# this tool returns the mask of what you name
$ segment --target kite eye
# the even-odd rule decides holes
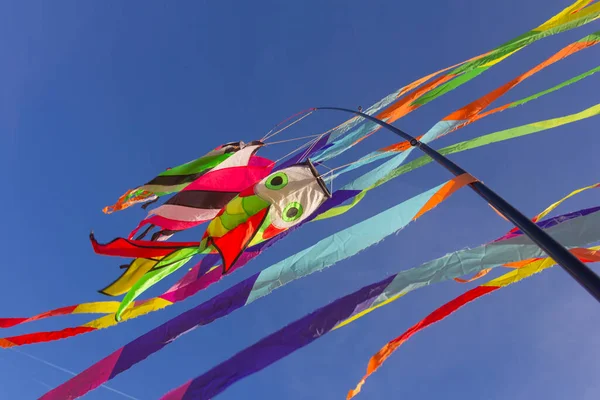
[[[269,177],[265,185],[268,189],[275,190],[279,190],[284,188],[288,183],[288,178],[286,174],[282,172],[279,172],[273,175],[274,176]]]
[[[283,211],[282,219],[286,222],[293,222],[297,220],[302,216],[303,212],[303,208],[301,204],[297,202],[292,202],[285,207]]]

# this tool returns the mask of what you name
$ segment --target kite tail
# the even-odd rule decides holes
[[[29,318],[8,318],[0,319],[0,328],[6,328],[46,318],[74,314],[107,314],[77,327],[70,327],[59,330],[47,332],[37,332],[10,337],[0,338],[0,348],[6,348],[55,341],[111,327],[118,324],[114,315],[119,308],[120,303],[116,301],[106,301],[102,302],[86,303],[52,310]],[[135,301],[133,306],[125,309],[121,317],[121,321],[133,319],[164,308],[188,298],[223,278],[222,265],[216,265],[199,271],[196,267],[192,269],[196,277],[185,282],[180,282],[160,296],[148,299]],[[254,252],[246,255],[236,263],[235,268],[241,267],[260,253]],[[211,256],[216,256],[212,254],[204,257],[200,265]]]
[[[525,80],[551,65],[580,51],[596,45],[600,42],[600,32],[596,32],[568,45],[541,63],[487,94],[450,114],[433,126],[427,134],[430,141],[465,127],[483,118],[526,103],[570,85],[596,73],[600,68],[598,67],[579,75],[549,89],[540,92],[520,100],[514,101],[488,111],[484,112],[491,104]],[[408,150],[412,147],[409,142],[403,141],[385,147],[368,154],[357,161],[337,172],[335,177],[368,164]],[[417,140],[421,140],[426,135],[417,136]]]
[[[372,303],[383,297],[388,299],[389,290],[394,287],[395,276],[391,276],[379,282],[366,286],[331,303],[295,321],[239,352],[230,358],[197,377],[187,382],[163,396],[162,400],[197,399],[208,399],[216,396],[238,381],[263,369],[309,344],[335,329],[338,324],[349,319],[366,304]],[[392,299],[384,304],[391,303]]]
[[[120,268],[125,268],[125,272],[109,285],[99,291],[99,293],[109,296],[119,296],[129,291],[135,283],[151,270],[162,258],[151,259],[137,258],[128,265],[125,265]]]
[[[59,316],[75,314],[101,314],[114,313],[118,309],[119,301],[103,301],[101,302],[93,302],[83,303],[75,305],[63,307],[47,311],[43,313],[27,318],[0,318],[0,328],[8,328],[26,323]]]
[[[593,0],[576,1],[568,10],[564,10],[533,30],[501,45],[494,49],[421,78],[387,96],[367,110],[368,115],[377,114],[377,118],[392,123],[423,105],[455,89],[486,71],[486,70],[540,39],[573,29],[593,21],[600,16],[600,6],[597,4],[589,6]],[[360,128],[350,132],[344,137],[331,143],[313,158],[317,161],[326,161],[342,153],[380,129],[378,125],[366,122]],[[344,128],[331,134],[331,139],[335,139],[340,135],[355,127],[362,118],[354,118],[344,123]],[[434,77],[435,79],[420,89],[401,98],[400,97],[414,90]],[[399,146],[397,152],[407,148],[405,144]],[[447,74],[438,77],[442,72]]]
[[[428,327],[444,319],[468,304],[472,301],[543,271],[544,270],[557,264],[550,257],[534,260],[530,260],[523,266],[519,269],[510,272],[470,290],[440,307],[406,331],[401,335],[390,341],[380,349],[377,353],[373,355],[369,361],[366,373],[353,390],[350,390],[346,399],[350,400],[360,393],[363,386],[368,378],[403,344],[415,334]],[[588,263],[600,261],[600,246],[588,249],[584,248],[571,249],[571,252],[575,255],[582,261]]]
[[[123,312],[133,303],[135,299],[151,287],[173,273],[186,264],[192,258],[206,249],[206,241],[203,241],[201,246],[189,248],[183,248],[175,251],[158,262],[151,270],[146,273],[132,286],[123,299],[115,315],[115,320],[120,323]]]
[[[596,188],[600,187],[600,183],[596,183],[596,184],[581,188],[574,191],[569,194],[558,201],[552,204],[539,214],[534,217],[532,221],[536,222],[541,219],[552,211],[565,201],[575,195],[587,190]],[[519,228],[515,227],[508,232],[504,237],[509,237],[510,234],[514,234],[520,232]]]
[[[581,193],[587,190],[596,188],[600,187],[600,183],[596,183],[596,184],[581,188],[573,191],[556,202],[552,204],[531,219],[535,224],[559,206],[565,201],[576,195]],[[481,278],[489,273],[492,269],[484,269],[471,278],[466,280],[459,278],[455,278],[454,280],[459,283],[469,283]],[[500,241],[508,239],[517,235],[522,234],[519,228],[515,227],[506,234],[495,241]]]
[[[119,198],[115,204],[108,206],[104,207],[102,211],[106,214],[110,214],[114,212],[123,210],[135,204],[150,201],[155,201],[159,198],[156,194],[137,188],[135,189],[130,189]]]
[[[90,235],[90,241],[95,253],[102,255],[131,258],[145,258],[150,259],[157,258],[169,255],[175,251],[183,248],[196,247],[200,246],[202,242],[168,242],[170,243],[138,240],[133,240],[121,238],[117,238],[105,244],[100,244],[95,238],[93,231]]]
[[[554,128],[562,126],[600,115],[600,103],[579,112],[546,120],[539,121],[507,129],[481,136],[449,146],[443,148],[438,150],[441,154],[448,155],[478,148],[487,145],[517,138],[540,132],[544,132]],[[422,156],[412,161],[397,167],[386,173],[373,184],[366,188],[360,188],[352,193],[347,188],[351,185],[347,185],[342,189],[335,193],[347,192],[349,195],[348,200],[352,200],[350,204],[336,206],[324,211],[317,216],[314,220],[320,220],[333,217],[338,216],[348,211],[359,203],[369,191],[399,176],[415,170],[426,165],[433,160],[427,156]]]

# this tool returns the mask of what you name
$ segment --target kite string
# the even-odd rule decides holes
[[[292,138],[283,140],[266,143],[265,146],[273,145],[278,144],[286,143],[288,142],[301,140],[306,139],[314,138],[323,135],[321,134],[312,134],[314,135],[309,135],[301,137],[296,138]]]
[[[324,134],[322,134],[313,140],[309,147],[306,150],[301,156],[299,160],[302,160],[309,155],[312,150],[319,141]]]
[[[273,137],[279,133],[287,129],[293,125],[299,122],[313,113],[315,111],[312,109],[308,109],[299,112],[285,119],[279,123],[274,126],[266,135],[264,135],[261,141],[265,141]],[[304,115],[293,122],[273,133],[276,128],[286,122],[302,114],[306,114]]]
[[[319,137],[317,137],[297,147],[288,153],[283,156],[272,162],[272,164],[276,164],[282,160],[292,155],[301,150],[305,147],[309,146],[314,142],[318,141]]]
[[[326,181],[326,179],[324,177],[330,173],[332,169],[332,168],[328,166],[322,162],[317,162],[319,161],[315,162],[315,165],[322,166],[328,169],[328,171],[323,174],[320,174],[320,177],[324,180],[322,181]],[[334,193],[333,186],[333,176],[330,180],[330,193]]]
[[[327,179],[332,180],[338,176],[333,173],[339,170],[353,165],[359,163],[375,158],[379,158],[384,153],[392,152],[392,150],[386,150],[379,153],[372,153],[366,156],[348,163],[332,168],[326,167],[330,169],[322,176],[331,175]],[[395,153],[401,153],[396,151]]]
[[[308,156],[312,150],[320,140],[328,134],[329,134],[340,127],[340,125],[337,126],[326,131],[316,137],[316,138],[310,146],[302,155],[300,159],[301,160]]]
[[[305,138],[313,137],[313,139],[300,146],[283,156],[273,162],[275,164],[284,159],[299,151],[305,147],[310,146],[302,155],[300,159],[302,159],[307,156],[317,143],[326,135],[334,130],[338,128],[337,126],[330,129],[320,134],[306,136]]]

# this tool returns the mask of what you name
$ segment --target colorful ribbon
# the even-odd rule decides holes
[[[60,399],[70,396],[79,396],[111,379],[170,343],[182,334],[209,323],[253,302],[292,281],[328,267],[382,240],[410,222],[427,203],[429,198],[421,195],[421,199],[413,198],[411,208],[396,206],[370,219],[357,224],[321,241],[308,249],[284,260],[235,285],[200,305],[176,317],[132,341],[49,393],[47,399]],[[370,293],[368,302],[360,302],[363,306],[344,311],[342,319],[334,318],[337,324],[343,325],[401,296],[411,290],[433,283],[476,272],[481,269],[497,266],[512,261],[541,257],[544,253],[526,237],[519,236],[501,242],[491,243],[472,250],[463,250],[400,273],[385,280],[381,292],[364,289],[357,298],[365,297],[364,291]],[[586,210],[550,220],[543,225],[554,238],[569,247],[579,247],[600,239],[600,212],[599,207],[593,210]],[[381,231],[366,233],[371,222]],[[328,330],[316,323],[310,325],[322,333]],[[285,336],[279,332],[277,337],[285,341]],[[341,249],[336,243],[346,243]],[[300,335],[308,340],[311,335]],[[447,183],[438,189],[448,188]],[[419,203],[419,208],[412,208]]]
[[[322,337],[329,332],[352,321],[381,306],[389,303],[415,289],[431,284],[447,280],[462,274],[466,271],[475,271],[484,267],[498,266],[513,261],[542,257],[545,253],[525,236],[519,236],[514,238],[488,244],[475,249],[458,251],[415,268],[404,271],[341,298],[292,323],[243,350],[224,362],[166,394],[161,398],[170,400],[196,398],[205,399],[212,398],[225,390],[239,380],[261,370],[301,348]],[[568,247],[575,247],[600,240],[600,227],[592,227],[600,221],[600,207],[596,207],[595,211],[585,210],[578,212],[579,216],[546,229],[548,233]],[[64,389],[84,384],[86,388],[90,383],[76,377],[48,393],[44,399],[57,399],[73,393]],[[91,379],[90,368],[78,376],[86,375]],[[142,351],[137,347],[136,352]]]
[[[51,310],[28,318],[0,318],[0,328],[6,328],[44,318],[73,314],[107,314],[106,316],[91,321],[78,327],[67,328],[59,331],[33,333],[10,338],[5,338],[9,343],[0,340],[0,347],[13,345],[11,339],[18,345],[43,342],[62,339],[117,325],[114,316],[120,302],[112,301],[84,303]],[[181,279],[172,287],[160,296],[135,302],[134,306],[125,311],[123,320],[131,319],[152,312],[157,311],[188,298],[220,279],[219,260],[217,255],[207,255],[200,263],[195,266]],[[438,150],[443,154],[452,154],[546,130],[574,122],[600,114],[600,104],[581,112],[563,117],[533,123],[479,137]],[[377,186],[405,173],[412,171],[431,162],[429,157],[423,156],[396,169],[385,178],[377,182]],[[332,208],[328,211],[322,213],[315,220],[325,219],[340,215],[349,210],[360,201],[365,192],[355,197],[353,203]],[[272,245],[274,241],[252,248],[238,263],[242,266],[261,252],[266,247]],[[567,198],[588,188],[582,188],[556,203],[550,207],[555,207]],[[549,208],[537,217],[539,219],[555,208]],[[154,243],[158,246],[169,246],[168,243]],[[592,184],[589,188],[598,187]],[[338,197],[338,201],[342,201],[342,197]],[[354,195],[348,192],[349,197]]]
[[[297,259],[301,260],[304,254],[309,255],[317,254],[325,262],[317,268],[323,269],[342,259],[349,257],[354,253],[333,252],[335,244],[340,238],[354,235],[354,243],[359,247],[356,251],[369,246],[404,227],[446,199],[457,189],[473,181],[471,176],[462,176],[416,196],[379,215],[329,237],[312,247],[266,269],[245,281],[257,282],[257,288],[248,293],[248,303],[264,295],[264,288],[260,286],[262,282],[266,283],[281,271],[292,272],[300,263]],[[89,313],[112,313],[80,326],[49,332],[39,332],[0,339],[0,346],[5,348],[62,339],[115,325],[114,314],[118,308],[119,302],[96,302],[61,308],[28,318],[10,318],[0,319],[0,327],[8,327],[45,318],[68,314]],[[206,262],[199,265],[195,272],[199,274],[204,273],[200,278],[191,280],[171,289],[159,297],[137,302],[123,313],[122,320],[130,319],[181,301],[220,279],[222,275],[220,268],[209,269],[217,258],[213,257]],[[396,213],[400,213],[388,223],[389,228],[385,230],[378,228],[378,235],[368,235],[369,227],[376,226],[389,215]],[[253,256],[252,251],[244,255],[243,263]],[[357,239],[366,236],[372,236],[362,243],[355,242]],[[317,271],[314,266],[311,271],[305,267],[305,275]],[[331,259],[325,252],[334,253],[337,259]],[[198,271],[201,269],[209,271]]]
[[[437,150],[442,154],[447,155],[477,148],[483,146],[540,132],[600,115],[600,103],[580,112],[547,120],[532,123],[496,132],[486,135],[478,137]],[[339,215],[348,211],[361,201],[368,191],[381,185],[399,176],[417,169],[432,162],[431,158],[427,156],[422,156],[404,165],[400,165],[380,177],[369,179],[371,181],[375,181],[371,186],[358,192],[351,199],[351,203],[338,206],[320,215],[316,219],[324,219]],[[406,152],[401,154],[402,160],[406,159]]]
[[[452,71],[435,79],[424,86],[401,99],[376,116],[390,123],[391,123],[433,100],[451,91],[476,77],[513,54],[538,40],[579,27],[600,18],[600,3],[590,5],[594,0],[584,0],[576,2],[538,27],[500,46],[493,50],[448,68],[436,72],[414,82],[397,92],[399,97],[403,92],[414,89],[438,75],[452,68]],[[367,120],[357,130],[349,133],[329,146],[320,153],[315,154],[314,161],[325,161],[350,148],[379,129],[379,126]],[[578,10],[574,13],[565,11],[572,9]],[[390,95],[386,99],[394,96]]]
[[[550,257],[532,260],[526,260],[524,264],[517,269],[492,280],[469,291],[438,308],[426,317],[411,327],[401,335],[390,341],[379,350],[369,361],[366,373],[354,389],[349,391],[347,396],[347,400],[351,399],[359,393],[367,378],[371,375],[403,344],[415,334],[435,323],[447,317],[469,303],[479,298],[517,282],[530,277],[557,264]],[[600,246],[588,249],[582,248],[571,249],[571,252],[584,262],[600,262]]]
[[[469,176],[461,176],[387,210],[366,221],[361,222],[330,236],[307,249],[272,266],[231,287],[213,298],[143,335],[88,369],[48,395],[48,398],[63,398],[71,396],[79,396],[100,385],[167,345],[182,334],[195,328],[209,323],[253,302],[292,281],[322,270],[365,249],[398,231],[448,197],[455,191],[474,180]],[[342,249],[338,243],[346,243]],[[375,225],[378,230],[369,229]]]

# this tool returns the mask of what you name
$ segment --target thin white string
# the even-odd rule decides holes
[[[322,174],[322,178],[326,181],[333,183],[333,179],[339,175],[334,175],[335,172],[341,169],[355,164],[364,161],[377,157],[381,154],[386,153],[390,153],[393,151],[389,150],[387,151],[378,153],[365,157],[359,159],[349,163],[336,167],[332,168],[328,171]]]
[[[311,151],[320,139],[322,135],[313,140],[311,144],[301,156],[299,160],[303,160]]]
[[[313,134],[315,135],[310,135],[301,137],[288,139],[272,142],[266,143],[265,146],[272,145],[294,141],[302,140],[303,139],[314,138],[318,136],[321,136],[321,134]]]
[[[315,164],[319,164],[318,165],[326,167],[328,170],[331,170],[332,168],[326,165],[322,162],[318,162]]]
[[[307,114],[305,113],[316,111],[313,109],[309,109],[297,113],[285,119],[277,124],[263,136],[263,140],[269,136],[275,129],[288,121],[289,121],[295,118],[299,115]]]
[[[299,122],[313,113],[315,111],[312,111],[308,113],[299,118],[293,122],[289,124],[277,131],[273,133],[267,133],[261,140],[261,141],[265,141],[273,137],[279,133],[285,130]]]
[[[369,160],[373,158],[379,157],[381,154],[393,152],[388,150],[388,151],[376,153],[371,155],[367,157],[364,157],[346,164],[336,167],[333,168],[329,171],[326,173],[334,172],[338,170],[355,164],[361,162]]]
[[[318,136],[317,138],[311,140],[296,148],[290,152],[283,156],[273,162],[274,164],[290,156],[299,151],[303,148],[306,147],[319,140]]]
[[[302,159],[306,157],[314,147],[319,140],[326,135],[336,129],[337,129],[337,126],[326,131],[319,135],[313,143],[311,147],[304,153],[300,159]]]

